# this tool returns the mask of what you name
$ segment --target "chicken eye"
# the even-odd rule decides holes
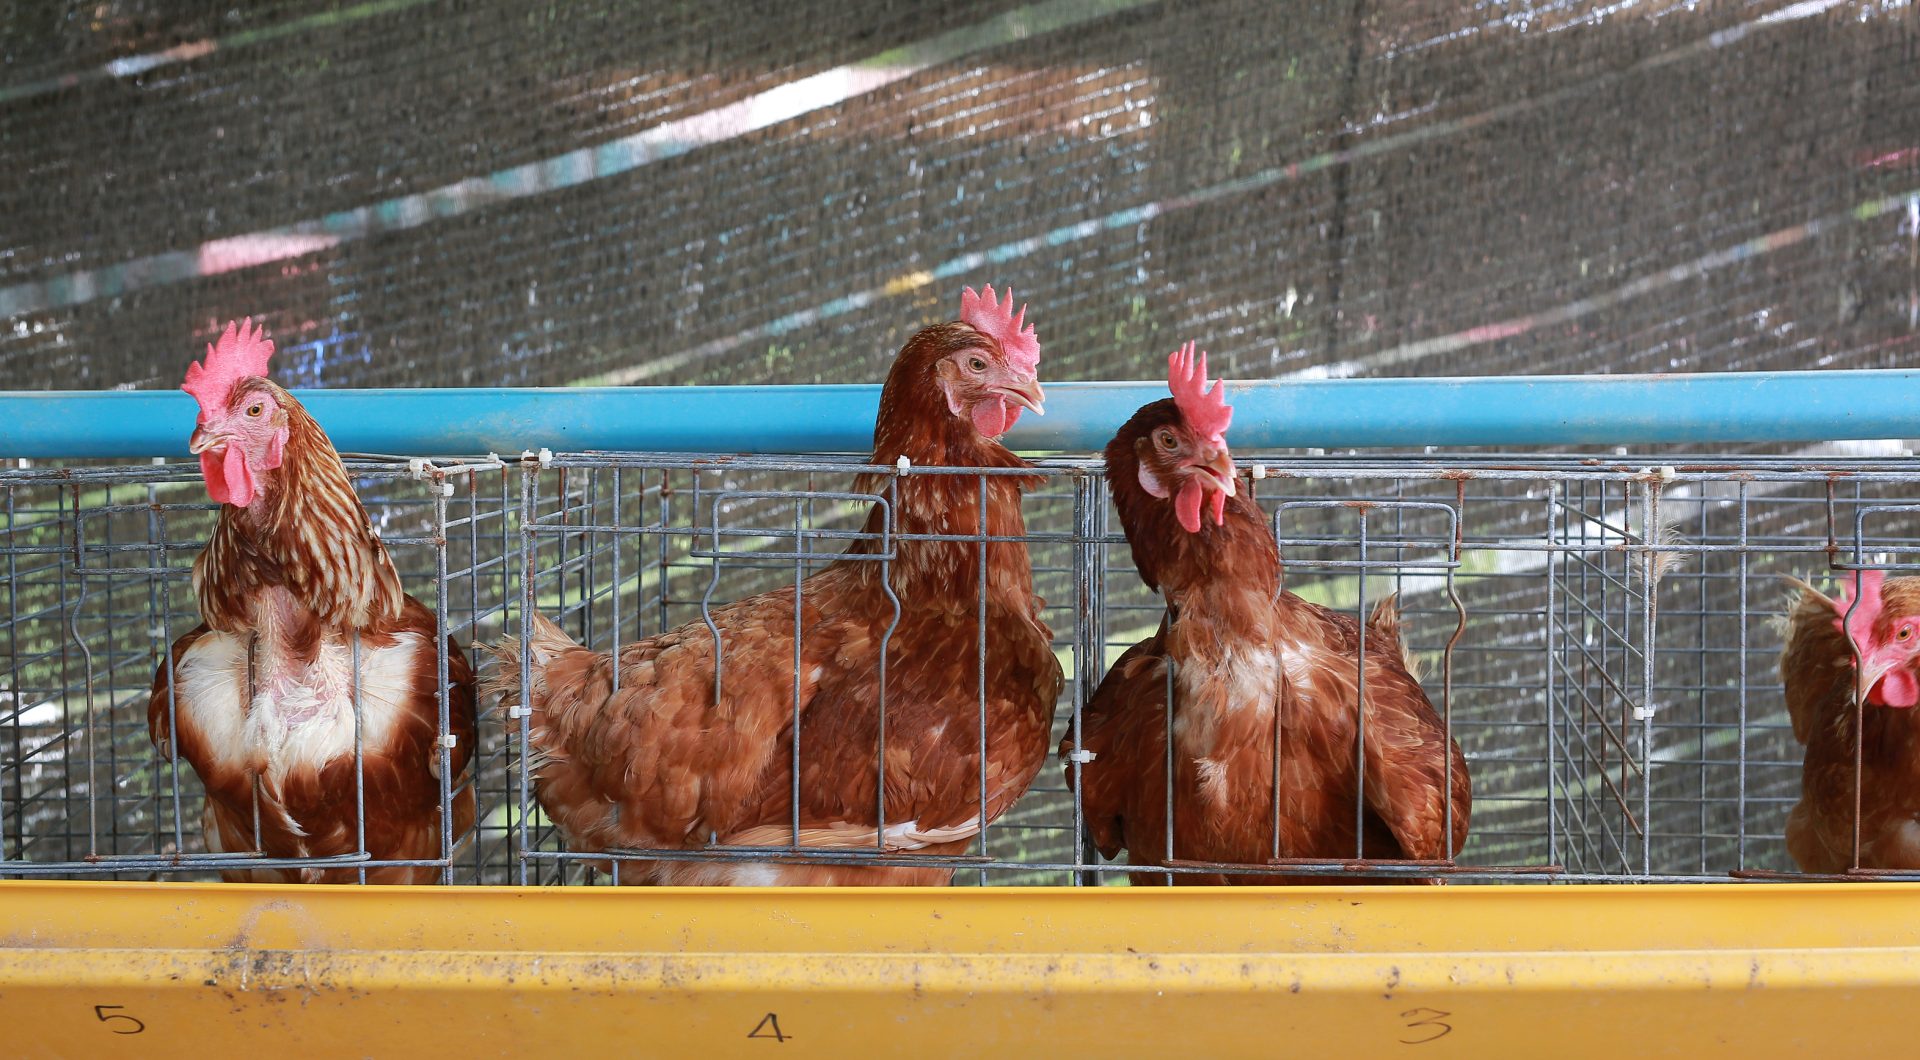
[[[1171,450],[1178,448],[1178,440],[1171,432],[1162,430],[1159,435],[1160,443],[1164,449]]]
[[[1912,638],[1914,631],[1913,626],[1901,626],[1896,633],[1896,638],[1900,641],[1907,641]]]
[[[247,417],[257,417],[261,415],[264,407],[262,403],[255,403],[247,408],[246,413]]]
[[[968,364],[969,369],[975,373],[980,373],[986,370],[987,365],[984,359],[978,356],[974,356],[969,359]]]

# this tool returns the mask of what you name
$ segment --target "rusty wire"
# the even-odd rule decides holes
[[[1920,506],[1901,504],[1918,479],[1908,463],[1699,457],[1658,473],[1629,461],[1503,456],[1345,457],[1242,460],[1262,468],[1260,501],[1275,519],[1290,589],[1358,615],[1385,590],[1401,594],[1408,646],[1429,661],[1428,692],[1468,759],[1475,794],[1467,846],[1433,862],[1290,858],[1278,839],[1259,865],[1220,865],[1157,850],[1156,875],[1440,876],[1463,880],[1688,880],[1793,877],[1781,830],[1798,790],[1799,761],[1778,691],[1775,574],[1919,568]],[[195,618],[184,580],[213,515],[190,464],[5,470],[5,607],[0,609],[0,876],[210,877],[218,868],[280,866],[256,853],[209,854],[200,840],[198,780],[147,744],[144,707],[153,672]],[[850,488],[857,473],[898,473],[836,458],[724,460],[652,454],[565,454],[512,467],[442,465],[420,476],[398,461],[352,461],[354,479],[412,591],[465,649],[518,630],[520,612],[535,607],[600,651],[701,619],[704,608],[782,583],[794,586],[860,536],[858,521],[873,497]],[[949,866],[967,883],[1098,883],[1130,870],[1090,851],[1078,781],[1094,763],[1048,761],[1026,798],[991,824],[992,843],[955,856],[780,846],[574,852],[540,811],[522,766],[527,719],[484,714],[472,774],[480,815],[471,835],[443,834],[443,882],[588,883],[590,864],[676,860]],[[1160,603],[1138,584],[1094,460],[1047,460],[1025,506],[1036,585],[1069,666],[1053,738],[1072,732],[1106,665],[1159,622]],[[298,867],[377,868],[361,854]],[[917,536],[889,528],[876,562]],[[1005,546],[980,526],[947,539]],[[988,476],[977,469],[914,468],[913,474]],[[1906,878],[1911,874],[1859,871],[1852,878]]]

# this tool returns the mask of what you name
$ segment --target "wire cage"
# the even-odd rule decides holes
[[[7,515],[4,538],[6,687],[0,698],[0,875],[215,879],[220,871],[276,867],[354,869],[363,883],[367,869],[398,863],[373,860],[360,834],[357,854],[327,859],[268,859],[259,847],[257,812],[253,851],[210,852],[203,837],[204,790],[190,765],[150,739],[148,709],[158,668],[170,664],[173,641],[200,623],[190,568],[214,523],[214,511],[195,465],[158,462],[142,466],[24,467],[0,473]],[[349,459],[348,472],[409,593],[429,606],[442,630],[463,645],[499,634],[512,584],[506,560],[517,517],[503,464],[384,459]],[[500,776],[504,741],[484,724],[470,778],[441,776],[442,811],[471,784],[477,798],[477,825],[467,833],[445,836],[435,866],[443,883],[500,879],[508,827]],[[356,817],[365,825],[364,774],[358,773]],[[355,701],[355,743],[360,743],[359,702]],[[159,709],[178,709],[170,695]]]
[[[1920,509],[1903,501],[1918,473],[1902,459],[1849,457],[1840,449],[1781,456],[1660,457],[1663,463],[1537,455],[1241,456],[1242,483],[1271,515],[1291,593],[1362,618],[1387,594],[1398,594],[1404,640],[1431,700],[1464,750],[1473,788],[1469,840],[1442,863],[1290,860],[1287,874],[1338,878],[1443,876],[1460,881],[1697,881],[1794,876],[1783,827],[1799,791],[1800,761],[1776,673],[1788,574],[1818,583],[1835,571],[1906,568]],[[351,460],[349,471],[406,583],[478,664],[483,646],[515,639],[534,608],[598,651],[708,619],[715,605],[802,581],[861,537],[866,510],[908,475],[981,475],[974,469],[868,467],[856,459],[545,452],[517,461]],[[153,676],[174,639],[198,622],[188,571],[213,517],[191,464],[30,468],[5,471],[5,686],[0,709],[0,875],[202,879],[262,856],[208,853],[201,835],[199,780],[153,748],[144,715]],[[942,865],[963,885],[1124,883],[1129,865],[1103,862],[1088,844],[1076,769],[1050,754],[1025,795],[961,855],[774,847],[573,851],[541,810],[525,767],[526,718],[484,701],[472,777],[442,782],[446,799],[471,783],[480,803],[476,824],[435,862],[445,883],[613,884],[633,861],[690,860]],[[1136,577],[1096,460],[1053,458],[1023,501],[1026,547],[1066,682],[1055,708],[1052,747],[1072,728],[1108,665],[1161,622],[1162,604]],[[1268,862],[1204,870],[1270,874]],[[364,849],[346,864],[374,865]]]

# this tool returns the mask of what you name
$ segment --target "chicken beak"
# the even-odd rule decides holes
[[[1196,461],[1191,465],[1207,473],[1212,480],[1211,486],[1230,497],[1237,496],[1237,482],[1236,469],[1229,449],[1222,447],[1211,450],[1202,460]]]
[[[1032,411],[1035,415],[1044,416],[1044,393],[1037,379],[1030,379],[1003,384],[994,388],[996,393],[1011,402]]]
[[[190,437],[189,446],[189,452],[194,455],[198,455],[208,450],[222,446],[227,442],[227,436],[223,433],[211,430],[203,426],[197,426]]]
[[[1897,663],[1863,658],[1860,667],[1856,672],[1856,681],[1855,686],[1856,702],[1864,704],[1869,702],[1869,697],[1873,690]]]

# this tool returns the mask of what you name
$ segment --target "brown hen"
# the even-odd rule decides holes
[[[192,441],[211,497],[222,504],[212,537],[193,565],[193,578],[203,623],[172,644],[171,661],[156,673],[148,710],[150,737],[162,756],[185,758],[205,786],[204,842],[215,853],[256,852],[265,859],[346,858],[362,848],[356,783],[365,806],[364,850],[374,863],[442,859],[473,828],[474,794],[466,773],[476,733],[471,668],[450,637],[445,640],[449,748],[441,748],[436,615],[407,594],[327,435],[292,395],[263,376],[274,346],[249,321],[239,329],[230,323],[204,363],[191,366],[185,387],[201,405]],[[223,870],[227,881],[341,883],[359,881],[361,869],[342,865]],[[369,883],[428,883],[441,876],[437,866],[388,864],[365,869]],[[443,834],[442,771],[453,775],[451,836]],[[356,770],[355,725],[361,729],[361,759]]]
[[[1051,716],[1063,679],[1033,587],[1019,499],[1031,476],[914,473],[864,476],[859,489],[892,501],[891,563],[876,563],[888,507],[875,503],[859,540],[837,561],[804,581],[796,632],[795,589],[784,588],[710,611],[720,638],[721,697],[715,700],[715,637],[703,621],[624,646],[617,658],[580,647],[546,619],[533,615],[527,685],[535,786],[540,803],[576,852],[632,848],[691,850],[741,845],[931,855],[958,853],[1025,792],[1045,759]],[[1014,470],[1030,467],[996,441],[1025,408],[1041,411],[1037,340],[988,287],[984,298],[966,291],[961,320],[923,329],[901,349],[882,391],[872,464]],[[670,884],[942,884],[952,876],[947,867],[648,860],[622,864],[620,882]],[[982,544],[968,540],[923,540],[913,535],[975,535],[982,525],[998,541],[985,545],[985,763],[982,769],[979,637]],[[511,705],[522,695],[519,644],[502,644],[497,682]]]
[[[1361,630],[1353,618],[1284,592],[1278,548],[1259,506],[1240,492],[1224,434],[1231,416],[1220,386],[1206,390],[1204,353],[1195,364],[1191,343],[1169,359],[1174,397],[1142,407],[1106,448],[1106,476],[1142,581],[1164,595],[1168,610],[1158,633],[1128,650],[1113,666],[1084,709],[1080,746],[1088,753],[1081,768],[1087,828],[1101,855],[1141,866],[1164,866],[1171,860],[1261,865],[1273,858],[1350,860],[1363,850],[1367,858],[1442,860],[1465,844],[1471,800],[1466,762],[1402,656],[1394,604],[1387,600],[1368,623],[1364,657],[1364,744],[1356,725]],[[1172,875],[1177,884],[1325,883],[1326,877],[1189,871]],[[1169,663],[1173,671],[1172,828],[1168,831],[1167,706]],[[1134,872],[1134,884],[1165,883],[1165,873]],[[1070,736],[1060,747],[1064,757],[1077,750]],[[1451,776],[1451,844],[1447,830]]]
[[[1857,604],[1848,591],[1833,599],[1802,583],[1787,619],[1787,638],[1779,664],[1794,735],[1805,746],[1801,798],[1791,811],[1786,828],[1787,849],[1803,872],[1842,873],[1854,866],[1856,777],[1860,824],[1857,868],[1920,870],[1920,716],[1913,708],[1920,703],[1920,577],[1886,578],[1881,571],[1859,571]],[[1842,575],[1843,589],[1855,587],[1855,574]],[[1855,767],[1856,731],[1859,735],[1859,770]]]

